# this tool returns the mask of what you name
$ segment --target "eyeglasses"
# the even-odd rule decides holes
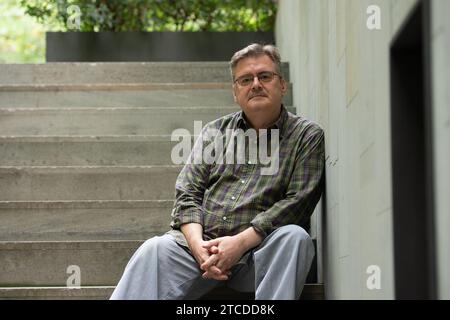
[[[265,71],[258,73],[256,76],[251,74],[244,75],[234,80],[234,84],[235,83],[237,82],[240,86],[247,86],[253,83],[255,77],[257,77],[260,82],[264,83],[268,83],[272,81],[275,75],[281,78],[281,76],[280,75],[274,72],[266,71]]]

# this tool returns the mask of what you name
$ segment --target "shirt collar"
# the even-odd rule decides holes
[[[281,112],[279,117],[277,121],[271,126],[267,129],[278,129],[280,138],[283,138],[287,121],[288,115],[287,111],[283,104],[281,106]],[[236,124],[237,128],[239,128],[245,130],[251,128],[250,124],[249,124],[243,111],[241,110],[238,115],[238,116]]]

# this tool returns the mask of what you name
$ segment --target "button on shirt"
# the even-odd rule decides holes
[[[299,225],[308,230],[311,215],[322,193],[325,158],[323,130],[316,123],[288,112],[282,105],[280,117],[270,129],[279,129],[278,172],[268,175],[261,175],[261,169],[270,165],[249,160],[246,152],[246,159],[240,163],[231,164],[225,161],[221,163],[196,163],[190,160],[183,168],[176,181],[176,198],[172,212],[171,233],[179,244],[187,246],[186,239],[179,229],[182,224],[191,223],[200,223],[203,227],[204,239],[208,240],[224,236],[231,236],[239,233],[251,226],[264,238],[279,227],[289,224]],[[239,129],[246,130],[250,128],[243,112],[239,111],[208,123],[202,130],[202,134],[209,129],[215,129],[224,134],[227,129],[234,130]],[[224,144],[224,153],[231,146]],[[200,145],[201,135],[194,149]],[[194,159],[192,151],[189,160]]]

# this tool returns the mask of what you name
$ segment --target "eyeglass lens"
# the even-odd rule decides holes
[[[266,71],[267,72],[261,72],[256,75],[259,81],[267,83],[271,81],[273,81],[272,80],[276,74],[275,73]],[[253,75],[246,75],[239,77],[236,81],[242,86],[246,86],[251,84],[253,81],[255,76]]]

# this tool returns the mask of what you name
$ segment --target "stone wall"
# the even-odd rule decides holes
[[[293,99],[298,113],[316,121],[326,130],[326,198],[322,226],[324,238],[324,280],[327,299],[395,299],[393,238],[391,148],[390,121],[389,46],[393,37],[415,5],[417,0],[388,1],[381,0],[280,0],[276,27],[276,41],[285,60],[290,62],[290,76],[293,83]],[[368,289],[367,284],[367,268],[373,265],[378,266],[381,273],[380,289]],[[371,30],[367,27],[368,14],[367,9],[372,4],[380,9],[381,29]],[[443,167],[445,159],[449,158],[449,148],[437,155],[437,166]],[[441,135],[448,135],[449,128],[447,119],[438,129]],[[445,112],[448,120],[448,107],[444,110],[445,101],[449,102],[448,95],[441,98],[440,113]],[[441,208],[449,208],[449,202],[438,192]],[[448,179],[438,180],[440,190],[448,190]],[[448,35],[448,22],[443,15],[440,23],[446,23],[445,31]],[[449,83],[448,79],[437,79],[442,84]],[[448,236],[441,232],[441,237],[448,243]],[[445,44],[442,40],[439,45],[449,46],[447,35]],[[448,6],[447,1],[441,0],[440,6]],[[448,218],[442,214],[441,218],[448,225]],[[442,85],[441,90],[435,95],[445,95]],[[444,259],[443,266],[448,260],[448,254]],[[440,77],[449,77],[448,73]]]
[[[450,261],[450,196],[450,168],[449,164],[450,154],[450,61],[449,57],[450,47],[450,1],[446,0],[434,0],[431,7],[432,23],[431,31],[432,35],[432,83],[433,115],[434,171],[435,183],[434,187],[435,193],[436,231],[438,280],[438,286],[439,298],[444,299],[450,299],[450,275],[449,271]]]

